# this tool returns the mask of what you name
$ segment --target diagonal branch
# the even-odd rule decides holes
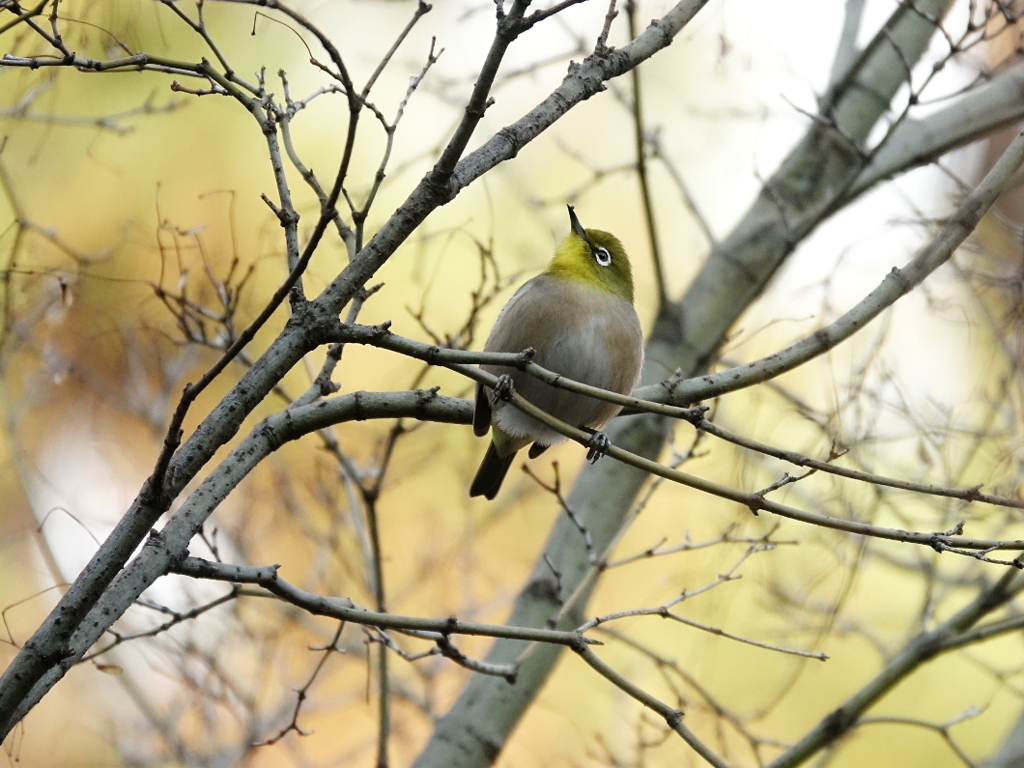
[[[815,726],[798,742],[769,764],[768,768],[794,768],[828,744],[843,736],[856,726],[862,714],[897,684],[914,670],[947,650],[953,641],[966,632],[983,617],[1003,606],[1024,588],[1024,575],[1012,570],[1004,574],[994,585],[981,591],[974,599],[952,617],[932,630],[920,634],[904,646],[869,683]]]
[[[715,247],[684,297],[674,305],[662,308],[647,346],[645,384],[658,380],[666,369],[690,377],[707,368],[734,322],[764,288],[801,239],[842,204],[843,195],[859,174],[865,159],[856,142],[864,142],[905,80],[903,69],[894,65],[893,41],[907,61],[917,62],[937,27],[930,17],[938,18],[951,0],[916,0],[917,14],[901,3],[878,38],[885,42],[868,46],[851,68],[851,75],[832,93],[821,121],[816,121],[774,174],[729,237]],[[476,768],[489,765],[547,678],[560,655],[556,649],[540,648],[522,665],[515,689],[478,677],[472,678],[415,762],[416,768]],[[573,509],[586,512],[585,522],[599,551],[629,520],[628,511],[649,476],[646,472],[609,462],[580,474],[568,500]],[[542,625],[560,611],[550,563],[541,555],[521,589],[509,618],[510,623]],[[543,549],[561,575],[562,590],[573,592],[589,571],[589,562],[571,522],[559,515]],[[652,462],[660,453],[669,433],[669,421],[661,417],[641,416],[616,420],[607,432],[614,445]],[[515,124],[465,159],[466,176],[456,172],[456,181],[471,177],[477,154],[512,156],[523,132],[534,131],[533,123]],[[628,57],[649,44],[663,44],[664,16],[628,45],[610,54],[610,61]],[[589,74],[590,58],[568,76],[555,94],[571,97],[592,80],[572,78]],[[497,641],[487,659],[496,663],[516,658],[522,645],[513,641]],[[584,609],[596,579],[576,601]],[[697,11],[679,4],[669,14]],[[574,622],[579,616],[568,614],[562,622]]]
[[[830,350],[851,336],[917,286],[929,275],[945,263],[974,230],[997,197],[1008,187],[1024,160],[1024,132],[1020,132],[982,181],[947,220],[941,231],[905,267],[892,269],[877,287],[862,300],[834,322],[784,350],[748,364],[672,384],[666,384],[676,402],[686,404],[713,397],[777,377]]]

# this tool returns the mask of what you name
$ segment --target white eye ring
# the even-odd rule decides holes
[[[606,248],[598,246],[594,251],[595,259],[600,266],[606,267],[610,265],[612,260],[610,252]]]

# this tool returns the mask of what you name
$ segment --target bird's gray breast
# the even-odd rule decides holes
[[[530,347],[536,351],[535,361],[543,367],[576,381],[627,395],[637,383],[642,363],[642,332],[636,312],[628,302],[605,291],[542,274],[525,284],[502,310],[484,348],[489,351],[518,352]],[[618,406],[547,385],[525,372],[498,366],[483,366],[494,375],[510,374],[519,393],[536,406],[573,426],[598,428],[619,411]],[[539,429],[545,435],[535,438],[548,444],[565,439],[511,408],[498,404],[497,422],[510,434],[536,435]]]

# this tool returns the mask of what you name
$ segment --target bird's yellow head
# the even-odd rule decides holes
[[[632,304],[634,299],[634,290],[629,259],[621,242],[611,233],[594,229],[584,229],[575,214],[573,208],[568,206],[572,230],[559,246],[547,270],[547,274],[590,286],[614,294]]]

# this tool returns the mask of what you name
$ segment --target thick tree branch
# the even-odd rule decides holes
[[[1024,160],[1024,131],[1014,140],[984,178],[946,221],[941,231],[904,267],[892,269],[877,287],[856,305],[832,323],[782,351],[744,365],[676,383],[658,385],[668,387],[675,403],[688,404],[710,398],[779,376],[832,349],[851,336],[917,286],[929,275],[945,263],[974,230],[999,195],[1008,187]],[[645,392],[637,391],[637,395],[651,397]]]
[[[690,377],[706,369],[734,321],[762,290],[799,241],[833,211],[862,169],[864,155],[850,142],[864,142],[906,77],[892,46],[899,44],[903,58],[916,62],[934,32],[934,24],[901,6],[879,36],[887,42],[869,46],[851,69],[851,76],[835,91],[823,121],[816,122],[770,180],[730,236],[715,247],[682,301],[661,311],[647,347],[644,383],[654,383],[675,369]],[[540,648],[523,665],[514,689],[480,677],[471,679],[450,712],[442,719],[415,764],[416,768],[479,768],[490,764],[560,656],[556,649]],[[572,523],[560,515],[510,614],[510,624],[541,626],[560,610],[551,582],[552,561],[561,577],[561,588],[572,593],[589,572],[589,560]],[[580,512],[598,550],[617,535],[648,475],[639,470],[608,462],[582,471],[567,501],[571,508]],[[614,445],[652,462],[660,453],[668,434],[669,423],[658,416],[618,418],[607,431]],[[505,130],[503,146],[491,142],[466,158],[466,167],[480,153],[512,153],[521,134]],[[496,663],[516,658],[522,645],[513,641],[497,641],[487,659]],[[922,13],[939,18],[950,0],[922,0],[916,3]],[[626,48],[637,51],[642,41],[654,43],[661,27],[658,21]],[[578,605],[584,608],[596,580],[581,593]],[[572,71],[558,92],[573,88]],[[562,621],[572,622],[575,616],[570,612]],[[530,130],[530,125],[515,124],[517,129]]]

